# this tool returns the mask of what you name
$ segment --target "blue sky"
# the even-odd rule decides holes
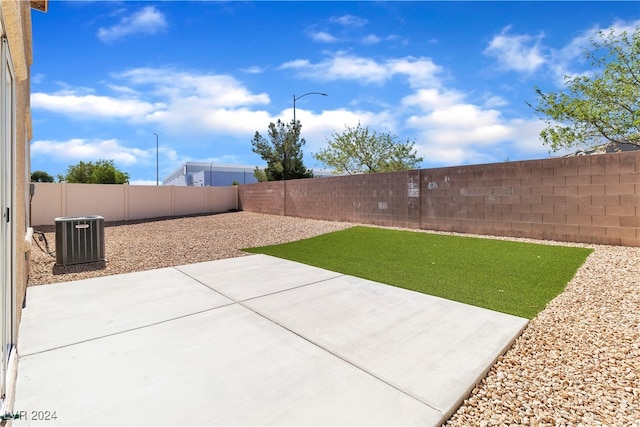
[[[293,119],[293,97],[320,91],[329,96],[307,95],[296,101],[296,117],[301,123],[306,167],[323,168],[311,155],[324,147],[331,135],[357,123],[413,141],[425,167],[451,166],[549,157],[538,136],[543,124],[525,102],[535,102],[535,85],[546,91],[560,90],[564,76],[588,71],[582,53],[598,30],[632,31],[640,25],[640,2],[620,2],[322,2],[50,1],[48,13],[32,12],[34,58],[31,101],[33,126],[32,170],[43,170],[56,177],[78,161],[113,160],[118,168],[129,173],[132,184],[156,184],[156,138],[158,134],[160,180],[186,160],[259,166],[264,163],[252,150],[251,141],[256,130],[265,135],[269,122]]]

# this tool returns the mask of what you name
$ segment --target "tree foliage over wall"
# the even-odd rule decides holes
[[[48,172],[38,170],[31,173],[31,182],[50,182],[48,183],[54,182],[55,178],[47,173]]]
[[[415,142],[408,140],[402,143],[397,137],[387,133],[378,133],[358,124],[355,128],[347,126],[342,133],[334,132],[332,139],[328,141],[328,146],[314,155],[315,158],[327,166],[333,169],[335,174],[353,174],[396,171],[413,169],[417,168],[422,161],[422,157],[418,157],[414,148]]]
[[[95,162],[80,162],[76,165],[69,166],[65,175],[58,175],[59,181],[65,181],[71,183],[115,184],[124,184],[129,182],[129,174],[121,171],[115,167],[113,160],[99,160]]]
[[[267,167],[263,170],[256,168],[254,174],[259,182],[307,178],[313,177],[313,173],[304,166],[302,158],[303,154],[302,147],[306,142],[304,138],[300,139],[301,126],[299,121],[288,123],[286,124],[279,119],[276,123],[270,122],[268,129],[268,139],[264,138],[257,130],[252,141],[253,148],[253,152],[259,154],[263,160],[267,162]]]
[[[585,52],[585,56],[594,68],[592,73],[574,76],[565,76],[565,90],[558,93],[544,93],[536,87],[537,105],[531,107],[543,117],[547,125],[540,135],[544,143],[556,151],[560,149],[583,145],[595,145],[605,142],[640,144],[640,30],[636,30],[634,34],[608,32],[600,32],[598,37],[591,41],[591,48]]]

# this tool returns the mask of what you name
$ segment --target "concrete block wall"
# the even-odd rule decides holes
[[[333,177],[291,181],[287,182],[286,215],[320,219],[326,219],[391,226],[398,225],[405,227],[409,226],[407,217],[408,201],[406,187],[406,172],[400,173],[374,174],[366,174],[347,177]]]
[[[423,187],[421,228],[439,230],[591,243],[640,246],[640,153],[620,153],[562,158],[426,170],[421,171]]]
[[[389,226],[566,241],[634,246],[640,246],[640,152],[621,153],[417,170],[400,172],[346,176],[243,185],[239,186],[239,207],[244,210],[281,215]]]
[[[292,182],[277,181],[263,183],[249,184],[238,186],[239,191],[244,195],[246,210],[268,214],[277,215],[285,215],[284,204],[284,186]],[[238,199],[239,205],[239,209],[242,209],[240,200],[240,196]]]

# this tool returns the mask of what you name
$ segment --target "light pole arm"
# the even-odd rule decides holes
[[[314,95],[329,96],[325,93],[317,92],[308,92],[298,97],[296,97],[294,93],[293,98],[293,111],[294,127],[296,124],[296,101],[303,97],[307,96],[308,95]]]
[[[325,93],[317,92],[308,92],[310,93],[306,93],[296,98],[294,94],[294,102],[303,97],[309,95],[315,94],[325,96],[329,96]]]

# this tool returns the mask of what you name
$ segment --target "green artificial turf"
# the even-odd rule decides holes
[[[360,226],[295,242],[279,245],[245,249],[249,252],[266,254],[342,273],[526,318],[532,318],[546,306],[548,302],[560,293],[592,251],[592,249],[538,244],[384,229]]]

